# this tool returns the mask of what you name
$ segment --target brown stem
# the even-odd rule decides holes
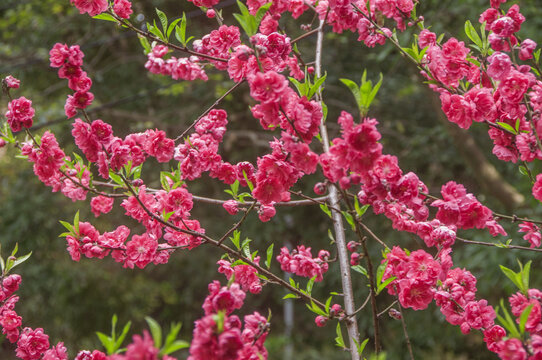
[[[112,11],[107,12],[114,17],[119,23],[125,26],[136,33],[156,42],[186,53],[211,60],[223,62],[227,62],[228,59],[219,58],[191,50],[186,47],[175,45],[164,41],[148,32],[143,31],[139,29],[134,26],[129,22],[119,17]]]
[[[226,97],[244,82],[246,80],[241,80],[243,81],[238,82],[219,98],[208,108],[185,130],[184,129],[183,133],[173,140],[176,142],[184,137],[198,122],[212,110]]]
[[[406,321],[404,317],[403,309],[400,303],[401,302],[398,301],[398,305],[401,316],[401,321],[404,334],[406,342],[410,357],[411,360],[414,360],[414,357],[410,340],[407,330]],[[397,289],[395,286],[395,290],[397,294]],[[398,299],[399,300],[399,296],[397,295],[397,301]]]
[[[479,245],[507,249],[516,249],[530,251],[538,252],[542,252],[542,249],[538,248],[532,248],[521,246],[513,245],[499,244],[484,242],[465,239],[458,237],[456,237],[456,239],[462,242],[466,243]]]

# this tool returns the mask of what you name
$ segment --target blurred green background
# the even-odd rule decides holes
[[[23,277],[18,310],[27,326],[44,328],[53,343],[64,341],[74,357],[76,349],[90,349],[100,346],[94,331],[108,332],[112,315],[117,314],[121,323],[133,320],[132,334],[145,328],[144,315],[152,316],[165,327],[172,321],[183,321],[181,337],[190,341],[194,320],[202,316],[201,304],[207,293],[207,284],[213,279],[225,280],[214,265],[221,254],[213,248],[203,246],[192,251],[174,253],[168,265],[150,266],[144,270],[128,270],[111,261],[82,259],[79,263],[73,263],[65,250],[65,241],[57,237],[63,230],[58,220],[70,220],[78,209],[82,220],[92,221],[103,233],[128,220],[119,209],[97,220],[90,212],[88,202],[73,203],[61,195],[52,193],[34,177],[30,163],[14,158],[15,150],[8,147],[0,150],[0,240],[4,255],[18,242],[21,254],[33,250],[33,258],[17,269]],[[0,78],[10,74],[22,80],[22,87],[14,94],[32,99],[36,111],[35,126],[53,130],[67,153],[75,150],[63,107],[69,88],[48,65],[48,51],[57,42],[80,45],[85,54],[84,68],[92,79],[95,100],[90,111],[92,119],[100,118],[112,124],[118,137],[148,128],[161,128],[173,138],[233,84],[223,73],[209,70],[209,82],[179,82],[151,75],[142,67],[146,60],[136,36],[110,23],[91,19],[78,13],[66,0],[2,0],[0,4]],[[495,211],[535,217],[542,214],[539,204],[529,197],[530,185],[513,164],[503,164],[491,155],[491,145],[484,126],[474,126],[469,133],[474,139],[475,147],[466,148],[467,135],[443,122],[438,99],[423,83],[416,69],[399,55],[391,45],[369,49],[356,42],[356,35],[326,33],[323,63],[327,76],[324,98],[329,108],[328,124],[333,135],[339,132],[335,120],[341,110],[356,112],[354,100],[338,78],[359,79],[365,68],[373,81],[382,73],[385,80],[369,115],[379,120],[385,152],[398,156],[402,169],[416,172],[435,194],[443,183],[453,179],[462,183],[483,202]],[[348,359],[348,355],[334,347],[334,323],[322,329],[314,325],[313,316],[300,301],[294,303],[294,332],[290,333],[284,322],[284,290],[268,285],[259,296],[248,295],[242,313],[272,311],[272,328],[267,344],[271,359],[286,359],[285,348],[293,351],[292,359]],[[404,311],[416,359],[495,359],[486,349],[478,332],[463,337],[458,328],[447,324],[433,303],[426,312]],[[261,224],[253,213],[242,227],[242,235],[252,238],[255,247],[263,251],[275,241],[275,253],[284,244],[304,244],[315,249],[332,249],[326,232],[332,225],[317,206],[280,210],[271,223]],[[494,304],[516,290],[498,269],[499,263],[514,268],[517,256],[522,262],[533,259],[532,286],[540,286],[540,259],[530,254],[491,248],[458,245],[453,246],[455,266],[466,267],[478,277],[479,294]],[[229,113],[228,131],[221,149],[224,159],[233,163],[245,159],[253,161],[268,150],[268,142],[275,134],[262,131],[248,109],[248,89],[246,84],[224,100],[223,106]],[[475,23],[490,1],[470,0],[428,0],[422,2],[418,11],[434,31],[465,40],[463,25],[466,18]],[[138,27],[153,17],[156,6],[173,19],[186,12],[189,19],[188,34],[199,38],[217,26],[186,0],[135,1],[132,19]],[[196,203],[193,213],[211,235],[223,234],[234,220],[220,207]],[[389,244],[415,249],[424,247],[419,238],[392,231],[389,220],[367,213],[367,224]],[[381,319],[384,346],[390,359],[406,359],[406,349],[400,322],[383,315]],[[536,0],[518,2],[527,20],[520,34],[536,41],[542,27],[542,11]],[[333,263],[324,284],[316,284],[313,294],[324,299],[330,291],[340,291],[338,264]],[[225,198],[223,184],[204,179],[188,186],[194,194]],[[295,36],[302,34],[299,25],[312,21],[312,14],[306,14],[296,21],[286,16],[281,24]],[[357,306],[362,303],[368,292],[361,274],[353,273]],[[369,308],[360,314],[360,330],[364,338],[373,335]],[[306,61],[311,61],[316,37],[310,37],[297,44]],[[167,165],[146,164],[144,178],[150,185],[160,183],[153,174]],[[463,231],[462,237],[484,241],[493,241],[484,231]],[[480,171],[480,166],[495,167],[501,175],[490,183]],[[526,200],[522,204],[503,194],[504,184],[512,184],[510,194],[526,194]],[[233,24],[231,13],[237,10],[233,1],[222,1],[227,23]],[[294,187],[309,194],[318,177],[314,176]],[[3,340],[0,359],[14,359],[12,345]],[[515,227],[506,225],[515,244],[526,245]],[[381,310],[394,300],[383,293],[378,297]],[[371,248],[374,263],[380,262],[380,249],[374,244]],[[473,162],[472,150],[486,155],[478,163]],[[5,113],[7,98],[1,97],[0,110]],[[405,45],[410,34],[399,35]],[[141,231],[136,224],[129,222],[134,232]],[[188,354],[180,352],[177,356],[183,360]],[[272,270],[281,273],[275,263]]]

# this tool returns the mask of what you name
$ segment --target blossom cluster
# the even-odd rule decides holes
[[[516,316],[516,321],[519,325],[521,315],[530,307],[529,314],[525,322],[525,330],[530,336],[529,340],[525,345],[520,339],[511,337],[506,338],[506,333],[504,329],[497,325],[489,329],[484,332],[484,340],[490,350],[498,354],[501,359],[528,360],[536,360],[542,358],[542,318],[541,313],[542,292],[537,289],[530,289],[524,294],[519,292],[511,296],[509,299],[512,315]]]
[[[145,65],[145,68],[153,74],[159,74],[169,76],[176,80],[190,80],[190,81],[198,79],[207,80],[208,78],[203,69],[196,63],[197,58],[177,58],[172,56],[165,60],[164,57],[168,52],[168,47],[164,45],[155,45],[148,55],[148,60]]]
[[[260,293],[262,289],[262,285],[260,279],[258,278],[258,274],[257,270],[253,267],[247,264],[233,264],[226,260],[220,260],[216,263],[219,265],[219,272],[224,274],[229,281],[233,277],[234,282],[240,285],[243,291],[249,291],[254,294]],[[259,264],[260,257],[256,256],[253,261],[257,264]]]
[[[78,9],[81,14],[87,13],[91,16],[96,16],[107,11],[110,3],[106,0],[70,0],[71,3]],[[120,17],[124,19],[128,19],[133,12],[131,8],[132,4],[129,0],[114,0],[113,7],[113,11]]]
[[[93,103],[94,95],[90,91],[92,85],[92,81],[82,69],[84,55],[77,44],[69,47],[65,44],[56,43],[49,53],[50,66],[54,68],[59,68],[58,73],[59,78],[64,79],[68,79],[68,85],[70,89],[74,91],[74,95],[69,95],[64,107],[66,116],[70,118],[76,115],[78,109],[84,109]]]
[[[68,360],[68,354],[64,343],[60,342],[50,347],[49,337],[42,328],[33,329],[29,327],[23,327],[22,322],[22,317],[17,314],[15,307],[19,300],[19,296],[14,294],[19,288],[21,281],[21,276],[17,274],[14,274],[3,277],[0,292],[0,327],[9,342],[16,344],[16,355],[19,359],[26,360]],[[128,345],[124,354],[116,354],[108,356],[100,350],[82,350],[78,352],[74,359],[77,360],[117,360],[148,359],[159,360],[158,356],[159,350],[155,348],[154,343],[146,330],[144,336],[134,335],[132,343]],[[160,360],[176,360],[173,357],[165,355]]]
[[[299,276],[310,278],[315,278],[316,283],[323,280],[323,276],[329,269],[328,259],[330,255],[328,251],[324,250],[320,250],[317,258],[313,258],[310,247],[306,248],[304,245],[300,245],[295,249],[290,252],[287,247],[281,248],[281,252],[276,258],[281,265],[281,269],[286,272],[293,273]]]
[[[33,118],[35,114],[35,110],[32,106],[32,101],[23,96],[8,102],[8,110],[5,114],[8,124],[13,132],[17,132],[22,130],[22,128],[30,128],[33,123]]]
[[[205,313],[204,317],[196,321],[188,360],[203,360],[212,359],[235,360],[267,359],[268,354],[264,344],[269,329],[269,325],[266,318],[255,312],[244,317],[244,326],[237,315],[232,315],[233,311],[242,307],[246,294],[236,282],[228,287],[222,287],[218,281],[213,281],[209,286],[209,294],[205,300],[203,306]]]

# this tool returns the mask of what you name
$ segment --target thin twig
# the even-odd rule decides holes
[[[500,244],[484,242],[465,239],[464,238],[456,237],[456,239],[464,243],[474,244],[479,245],[491,247],[495,247],[503,249],[514,249],[530,251],[537,252],[542,252],[542,248],[531,248],[522,246],[512,245]]]
[[[410,357],[411,360],[414,360],[414,357],[412,347],[409,336],[407,330],[406,321],[404,317],[403,309],[400,303],[398,300],[398,304],[398,305],[401,316],[401,321],[405,338]],[[397,288],[394,286],[397,294]],[[397,295],[397,301],[398,299],[399,300],[399,296]]]
[[[137,28],[129,22],[119,17],[112,11],[106,12],[111,15],[121,24],[125,26],[136,33],[156,42],[186,53],[211,60],[222,62],[227,62],[229,59],[224,59],[201,53],[191,50],[186,47],[175,45],[164,41],[156,36],[155,36],[148,32],[146,32]]]
[[[208,108],[185,130],[184,129],[183,133],[173,140],[176,142],[184,137],[198,122],[212,110],[226,97],[244,82],[246,80],[244,80],[237,83],[227,91],[219,98]]]

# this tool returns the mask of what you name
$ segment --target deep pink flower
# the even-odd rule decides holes
[[[30,128],[33,123],[33,118],[35,111],[32,106],[32,101],[27,99],[24,96],[13,100],[8,103],[8,110],[5,114],[8,123],[12,131],[15,132],[19,131],[23,128]]]
[[[537,248],[541,246],[542,235],[540,231],[539,227],[532,223],[528,222],[522,222],[519,226],[518,232],[522,232],[526,234],[523,237],[523,239],[529,242],[531,248]]]
[[[239,211],[238,206],[238,202],[235,200],[227,200],[223,205],[224,209],[231,215],[235,215]]]
[[[75,107],[80,109],[84,109],[89,106],[92,102],[94,98],[94,95],[90,92],[78,91],[74,93],[73,98],[73,103]]]
[[[323,280],[323,274],[327,271],[329,267],[328,263],[319,258],[312,258],[311,248],[306,248],[302,244],[290,253],[286,247],[282,248],[280,253],[276,258],[281,265],[281,269],[284,271],[294,273],[297,275],[309,278],[316,277],[315,281],[319,282]]]
[[[87,13],[91,16],[95,16],[106,11],[108,7],[108,0],[70,0],[71,3],[77,7],[81,14]]]
[[[512,338],[509,339],[504,341],[500,341],[498,344],[499,348],[497,353],[501,359],[506,360],[526,360],[528,355],[520,339]]]
[[[157,240],[151,234],[145,233],[141,235],[134,235],[131,240],[126,243],[126,255],[125,266],[130,268],[134,268],[134,265],[140,268],[143,268],[151,262],[152,262],[155,254],[157,250],[158,244]]]
[[[532,192],[533,195],[537,200],[542,201],[542,174],[538,174],[536,178],[535,184],[533,185]]]
[[[113,11],[120,17],[124,19],[128,19],[133,12],[131,6],[132,8],[132,5],[130,1],[126,0],[114,0]]]
[[[63,342],[58,342],[57,345],[46,351],[43,356],[42,360],[68,360],[67,350]]]
[[[519,53],[519,58],[524,61],[528,60],[533,58],[533,53],[536,48],[537,44],[533,40],[529,39],[525,39],[521,44],[521,47]]]
[[[17,343],[16,355],[20,358],[24,360],[35,360],[40,359],[42,354],[49,348],[49,337],[44,332],[42,328],[38,328],[34,330],[28,327],[25,327]]]
[[[10,75],[7,76],[7,77],[3,79],[3,81],[9,89],[10,88],[17,89],[20,85],[20,80],[19,80],[14,77]]]
[[[100,214],[104,213],[103,214],[109,213],[112,209],[114,201],[114,199],[110,197],[107,197],[99,195],[100,196],[93,197],[91,201],[91,210],[97,218]]]
[[[71,77],[70,76],[68,85],[70,89],[75,90],[73,91],[87,92],[89,91],[92,85],[92,80],[87,76],[86,72],[83,71],[78,77]]]
[[[424,47],[435,45],[436,43],[436,34],[426,29],[425,29],[420,32],[420,33],[418,37],[418,44],[421,49],[426,48]]]
[[[484,331],[484,342],[486,343],[488,350],[494,352],[498,352],[500,349],[499,342],[501,342],[502,338],[506,336],[506,332],[505,329],[498,325],[494,325]]]
[[[153,340],[147,330],[143,330],[143,338],[139,335],[133,335],[133,342],[127,346],[126,351],[126,359],[158,360],[159,349],[155,348]]]
[[[278,102],[284,91],[288,86],[288,82],[285,77],[273,71],[265,73],[260,72],[253,76],[249,79],[250,91],[251,96],[256,100],[267,103]]]

